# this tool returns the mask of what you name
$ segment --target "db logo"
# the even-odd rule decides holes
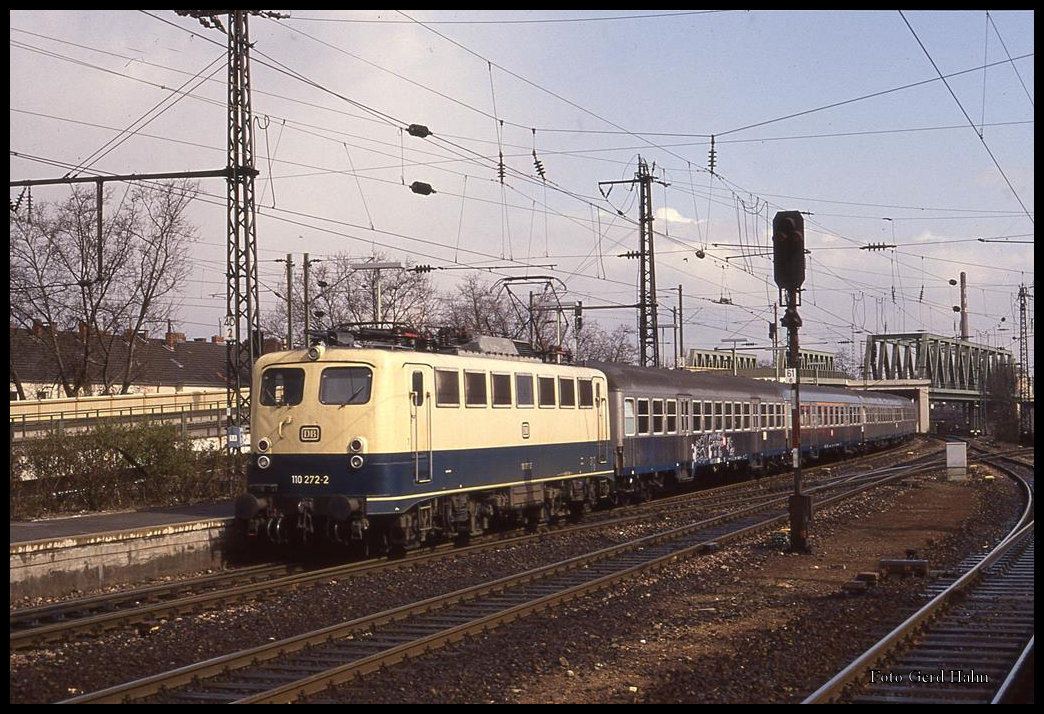
[[[320,439],[321,431],[319,426],[301,426],[299,437],[301,442],[318,442]]]

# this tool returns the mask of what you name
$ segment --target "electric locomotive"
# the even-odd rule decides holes
[[[609,458],[605,375],[594,369],[544,361],[525,355],[512,340],[484,337],[448,348],[433,349],[415,334],[390,330],[391,345],[366,344],[357,333],[334,335],[329,344],[264,355],[256,362],[253,374],[251,420],[252,457],[248,467],[248,491],[237,500],[236,513],[250,535],[276,542],[303,541],[320,538],[378,549],[409,547],[435,538],[464,537],[482,532],[493,523],[536,523],[555,515],[583,510],[609,493],[612,468]]]

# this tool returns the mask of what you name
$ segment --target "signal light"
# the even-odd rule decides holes
[[[773,220],[773,240],[774,280],[778,287],[784,290],[796,290],[800,288],[805,277],[804,238],[804,219],[799,211],[783,211],[776,214]]]

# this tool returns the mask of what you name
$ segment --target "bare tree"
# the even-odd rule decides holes
[[[627,325],[619,325],[611,331],[607,331],[600,324],[587,321],[579,332],[576,357],[580,360],[622,363],[627,364],[637,364],[638,354],[635,329]]]
[[[444,326],[465,330],[472,333],[514,338],[525,325],[512,308],[509,297],[493,285],[484,281],[476,272],[467,276],[451,293],[443,298],[440,320]]]
[[[373,323],[377,301],[377,281],[380,281],[380,313],[377,321],[383,324],[407,324],[418,328],[428,326],[439,308],[437,295],[428,275],[412,269],[408,264],[400,269],[362,270],[356,269],[364,260],[344,254],[337,254],[330,258],[313,259],[309,274],[309,304],[311,329],[323,329],[351,323]],[[304,272],[299,262],[292,283],[293,343],[298,346],[304,344]],[[283,287],[274,308],[263,315],[262,324],[266,334],[286,335],[287,302]],[[383,256],[373,258],[378,262],[386,262]]]
[[[93,191],[76,185],[65,201],[35,204],[29,212],[11,212],[10,225],[12,319],[28,328],[39,321],[49,327],[38,337],[56,364],[57,378],[67,396],[90,392],[95,384],[107,393],[126,393],[135,378],[135,337],[145,329],[159,329],[173,314],[173,297],[189,271],[188,248],[196,238],[196,228],[189,223],[185,212],[198,191],[196,182],[176,181],[159,184],[136,185],[127,191],[118,206],[113,207],[113,190],[104,195],[102,229],[99,237],[96,199]],[[74,350],[63,342],[62,330],[76,330],[80,338]]]

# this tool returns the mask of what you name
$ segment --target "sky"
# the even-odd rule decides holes
[[[288,17],[249,19],[261,308],[270,310],[284,281],[285,253],[322,259],[339,253],[433,267],[432,281],[448,292],[476,269],[486,281],[514,278],[523,292],[550,276],[564,306],[632,306],[638,299],[638,261],[620,256],[638,249],[638,158],[653,171],[654,250],[661,325],[672,325],[680,287],[684,347],[707,349],[769,345],[767,325],[779,300],[771,263],[771,220],[778,211],[801,211],[805,216],[806,275],[800,311],[802,347],[859,354],[868,334],[917,332],[956,336],[959,274],[966,273],[970,339],[1018,352],[1019,286],[1033,290],[1033,26],[1033,11],[279,11]],[[10,181],[61,177],[75,166],[80,176],[222,169],[226,160],[226,48],[224,34],[169,11],[10,11]],[[226,215],[224,179],[205,179],[191,217],[201,231],[174,328],[194,338],[220,334],[225,305]],[[585,315],[607,329],[637,324],[636,310],[622,307]],[[34,187],[34,201],[60,201],[69,188]],[[665,329],[663,352],[669,363],[675,350],[672,330]],[[408,188],[418,180],[436,192],[420,196]],[[429,128],[428,137],[410,136],[411,123]]]

